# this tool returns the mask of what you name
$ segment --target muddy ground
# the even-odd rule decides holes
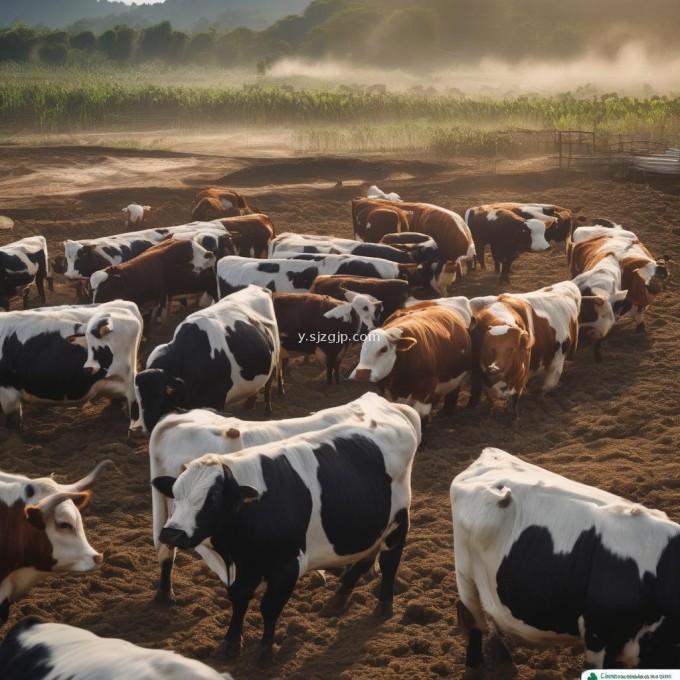
[[[456,589],[448,492],[450,481],[488,445],[500,447],[548,469],[666,511],[673,520],[680,521],[678,383],[680,308],[674,265],[680,258],[680,188],[670,183],[625,182],[610,176],[532,170],[529,164],[496,175],[472,161],[451,163],[375,158],[301,158],[259,159],[77,147],[4,147],[0,149],[0,212],[17,221],[13,232],[0,232],[0,244],[33,234],[45,234],[52,254],[59,253],[62,239],[99,236],[123,231],[121,208],[133,201],[154,206],[155,225],[164,226],[188,221],[193,193],[202,185],[216,183],[241,189],[258,209],[270,215],[279,233],[288,230],[350,237],[349,200],[373,182],[408,199],[437,203],[462,212],[469,206],[502,199],[552,202],[581,210],[588,217],[606,216],[636,231],[654,255],[671,255],[671,279],[648,315],[647,333],[636,333],[632,320],[621,321],[603,346],[604,362],[596,365],[589,347],[581,347],[554,393],[543,399],[535,382],[522,402],[521,426],[516,430],[504,428],[499,409],[484,400],[476,410],[459,409],[453,419],[434,419],[427,448],[417,454],[413,475],[412,527],[399,573],[394,618],[382,624],[372,617],[375,583],[361,583],[349,611],[343,618],[325,619],[318,613],[337,585],[331,576],[324,587],[303,579],[285,609],[277,627],[281,647],[277,663],[265,673],[254,665],[262,623],[255,603],[247,616],[244,655],[229,663],[216,653],[229,617],[227,597],[218,579],[192,554],[180,554],[175,572],[177,603],[171,607],[153,603],[158,574],[151,534],[149,479],[146,444],[126,440],[127,422],[124,407],[106,402],[69,408],[26,407],[24,435],[0,429],[0,468],[35,476],[54,472],[60,480],[76,478],[106,456],[117,464],[100,482],[83,518],[91,543],[106,556],[100,573],[51,578],[12,608],[10,626],[23,615],[34,614],[147,646],[173,649],[243,678],[462,678],[464,649],[455,620]],[[327,388],[320,367],[293,362],[287,397],[274,403],[275,418],[299,416],[358,397],[366,388],[350,382]],[[581,649],[532,649],[512,642],[511,650],[521,680],[554,680],[579,676],[583,661]],[[528,291],[566,278],[566,260],[562,248],[547,254],[524,255],[516,264],[510,291]],[[458,292],[470,296],[499,292],[496,275],[489,269],[471,273]],[[168,326],[157,326],[142,356],[170,336],[180,317],[171,315]],[[58,277],[49,304],[75,303],[73,291]],[[504,677],[490,662],[488,678]],[[348,371],[356,353],[344,361]]]

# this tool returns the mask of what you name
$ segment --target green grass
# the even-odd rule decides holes
[[[579,99],[571,94],[501,98],[439,96],[426,98],[410,93],[391,92],[374,95],[330,89],[284,90],[272,79],[263,79],[256,88],[247,85],[245,72],[223,72],[198,75],[199,71],[185,69],[175,74],[174,83],[188,82],[192,85],[172,84],[172,70],[149,67],[111,69],[98,66],[90,68],[55,68],[16,66],[0,66],[0,128],[8,134],[40,132],[75,132],[93,128],[117,128],[166,125],[178,128],[252,125],[288,126],[294,129],[295,147],[302,151],[367,151],[432,150],[444,154],[479,153],[487,155],[522,153],[546,145],[544,140],[534,136],[533,142],[522,130],[542,131],[576,129],[592,131],[609,141],[620,135],[676,145],[680,134],[680,97],[657,96],[640,98],[611,94]]]

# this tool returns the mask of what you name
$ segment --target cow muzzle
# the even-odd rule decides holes
[[[353,376],[355,380],[367,382],[371,380],[372,369],[356,369]]]
[[[495,364],[490,364],[487,368],[484,374],[484,380],[486,384],[490,387],[502,381],[504,377],[501,369]]]
[[[189,539],[185,531],[181,529],[169,527],[166,527],[161,530],[159,537],[161,543],[177,548],[184,549],[191,547]]]
[[[96,369],[94,367],[90,366],[84,366],[83,369],[84,372],[89,375],[93,375],[96,371]]]

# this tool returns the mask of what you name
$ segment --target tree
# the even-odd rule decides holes
[[[0,61],[13,61],[20,62],[27,61],[30,57],[33,50],[38,41],[38,35],[35,30],[24,23],[17,23],[10,28],[0,32]]]
[[[140,53],[142,58],[146,60],[161,59],[165,59],[170,55],[172,43],[172,28],[169,21],[164,21],[142,30],[140,44]]]
[[[104,32],[99,37],[97,43],[100,50],[111,60],[122,62],[130,59],[134,42],[135,32],[132,28],[122,25],[117,26]]]
[[[192,36],[186,48],[185,55],[188,60],[205,63],[205,62],[213,59],[216,41],[216,34],[213,30],[209,32],[197,33]]]
[[[96,37],[92,31],[87,30],[78,33],[72,36],[70,42],[72,48],[87,51],[92,51],[96,44]]]
[[[38,52],[38,56],[41,62],[52,65],[64,65],[68,60],[69,34],[65,31],[54,31],[44,34],[41,38],[41,43]]]

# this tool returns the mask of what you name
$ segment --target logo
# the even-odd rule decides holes
[[[597,676],[594,672],[589,675],[588,680],[598,680],[597,677]]]

